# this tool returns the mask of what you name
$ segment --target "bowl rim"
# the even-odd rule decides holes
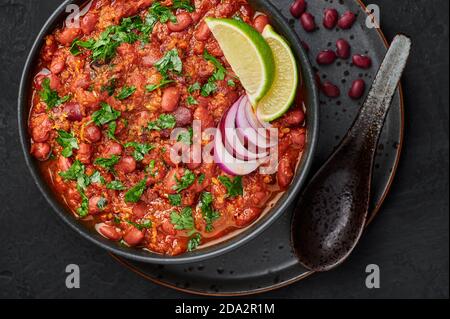
[[[86,0],[65,0],[49,17],[37,35],[27,57],[21,76],[18,99],[18,125],[20,141],[26,164],[32,176],[35,183],[56,214],[77,233],[94,244],[112,253],[128,259],[147,263],[167,265],[184,264],[201,261],[219,256],[236,249],[257,237],[276,221],[287,209],[294,202],[305,183],[310,171],[318,142],[319,124],[319,105],[318,90],[315,84],[315,76],[307,55],[296,34],[274,6],[269,1],[259,0],[249,0],[253,7],[264,9],[272,20],[282,28],[280,33],[286,37],[292,48],[300,66],[299,71],[306,88],[307,96],[307,147],[303,153],[302,159],[292,183],[275,205],[262,219],[247,227],[239,234],[226,241],[211,246],[206,248],[176,256],[167,256],[133,248],[123,247],[116,243],[106,239],[88,228],[71,214],[67,210],[55,197],[42,177],[36,165],[37,161],[32,158],[29,152],[30,141],[28,128],[29,104],[28,93],[30,92],[31,76],[34,69],[34,61],[38,58],[44,37],[52,31],[61,21],[64,16],[67,5],[72,4],[86,4]]]

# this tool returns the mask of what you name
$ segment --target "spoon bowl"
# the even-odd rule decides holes
[[[374,160],[379,137],[396,88],[399,82],[407,61],[410,52],[411,42],[409,38],[403,35],[397,35],[394,40],[379,70],[369,93],[353,125],[340,145],[314,177],[303,193],[294,215],[292,225],[292,244],[301,264],[312,271],[327,271],[337,266],[347,259],[357,244],[362,234],[367,219]]]

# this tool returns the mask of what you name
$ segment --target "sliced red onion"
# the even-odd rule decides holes
[[[260,121],[257,117],[254,111],[253,107],[250,102],[249,102],[247,97],[244,98],[248,101],[246,101],[245,113],[247,120],[253,128],[259,132],[259,128],[264,128],[268,129],[272,128],[272,124],[262,121]]]
[[[47,75],[51,74],[51,71],[48,69],[47,68],[43,68],[42,70],[41,68],[41,71],[37,73],[35,77],[37,77],[41,75],[47,76]]]
[[[257,170],[260,165],[266,158],[259,160],[246,161],[240,160],[234,157],[227,151],[222,141],[223,140],[221,132],[219,128],[216,132],[215,140],[215,144],[214,159],[216,163],[222,170],[228,174],[238,176],[244,176],[249,174]]]
[[[255,153],[245,147],[241,140],[237,137],[236,132],[236,128],[235,123],[240,104],[243,98],[241,97],[225,114],[222,119],[219,128],[220,128],[223,140],[223,143],[227,151],[231,154],[242,160],[256,160],[268,156],[268,153],[264,151],[260,153]]]
[[[259,128],[258,131],[254,129],[252,125],[248,121],[246,114],[247,103],[249,103],[248,99],[245,96],[241,101],[239,107],[236,118],[237,135],[241,140],[241,142],[245,144],[247,143],[249,148],[253,150],[261,149],[265,150],[276,145],[278,141],[276,140],[272,140],[268,141],[266,136],[264,136],[264,133],[259,133],[257,131],[264,132],[264,128]]]

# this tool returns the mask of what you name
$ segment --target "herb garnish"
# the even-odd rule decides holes
[[[124,185],[123,185],[121,181],[116,180],[107,184],[106,188],[113,190],[121,191],[126,189]]]
[[[228,196],[229,197],[233,197],[242,196],[243,194],[242,176],[235,177],[234,180],[226,176],[219,176],[218,178],[221,183],[227,188]]]
[[[135,142],[129,142],[124,145],[126,148],[131,147],[135,149],[133,155],[134,159],[137,161],[142,161],[147,154],[153,149],[154,149],[154,146],[147,144],[142,144]]]
[[[118,163],[120,158],[116,155],[114,155],[110,158],[97,158],[94,162],[94,164],[99,166],[109,171],[113,171],[114,173],[114,166]]]
[[[220,217],[220,213],[214,210],[212,206],[213,200],[212,194],[209,192],[204,192],[201,196],[200,201],[200,205],[202,213],[206,223],[206,232],[210,232],[214,230],[212,223]]]
[[[182,209],[181,213],[173,212],[172,211],[171,218],[171,222],[176,230],[185,230],[193,232],[195,232],[195,224],[194,219],[192,213],[192,208],[188,207],[186,207]]]
[[[125,195],[125,201],[129,203],[137,203],[140,199],[144,192],[145,191],[147,179],[145,178],[128,191]]]
[[[90,183],[90,178],[85,175],[85,166],[77,159],[68,170],[64,172],[60,172],[59,175],[65,180],[73,180],[77,181],[77,189],[82,199],[81,206],[77,210],[78,215],[81,217],[86,217],[89,213],[89,198],[86,196],[85,191],[87,187]]]
[[[197,233],[189,240],[188,244],[188,248],[187,246],[189,252],[190,252],[198,248],[198,247],[201,243],[202,238],[200,234],[198,233]]]
[[[67,158],[71,157],[73,154],[73,149],[79,149],[78,141],[77,140],[74,136],[73,134],[67,132],[62,130],[58,130],[58,138],[56,138],[57,143],[61,146],[63,147],[63,149],[61,153],[61,155]]]
[[[129,86],[131,87],[124,86],[120,92],[116,97],[116,98],[120,100],[124,100],[128,98],[136,91],[136,87],[134,86]]]
[[[195,174],[188,169],[187,168],[184,172],[184,174],[179,180],[176,176],[175,178],[177,183],[173,188],[177,193],[179,193],[184,190],[188,188],[194,183],[196,178]]]
[[[194,128],[190,127],[179,134],[177,138],[177,142],[181,142],[187,145],[192,145],[193,143],[193,129]]]
[[[71,97],[70,95],[67,95],[61,98],[59,97],[58,93],[50,88],[50,80],[49,78],[45,78],[42,82],[41,87],[42,85],[42,89],[39,93],[41,100],[47,104],[48,109],[52,109],[68,101]]]
[[[158,89],[159,89],[163,88],[169,84],[175,82],[172,80],[168,80],[170,79],[163,78],[159,84],[154,84],[148,85],[147,84],[146,89],[148,92],[152,92]]]
[[[176,125],[176,119],[173,115],[169,114],[162,114],[157,120],[148,124],[148,129],[151,130],[156,130],[158,131],[166,129],[173,129]]]
[[[97,125],[99,126],[104,125],[119,118],[121,116],[121,112],[119,111],[114,110],[110,105],[104,102],[101,102],[101,109],[93,113],[92,117],[92,121]]]
[[[177,49],[173,49],[165,53],[164,58],[162,58],[154,64],[158,71],[162,74],[164,78],[168,78],[168,72],[170,71],[174,72],[178,74],[181,73],[182,69],[182,62],[178,54],[178,53]]]
[[[174,206],[181,206],[182,201],[182,197],[181,194],[169,194],[168,197],[170,204]]]
[[[129,224],[133,226],[139,230],[141,231],[145,229],[149,229],[152,228],[152,224],[151,220],[144,220],[140,223],[137,223],[129,221],[125,221]]]

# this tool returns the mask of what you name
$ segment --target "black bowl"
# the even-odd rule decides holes
[[[318,124],[319,114],[318,95],[313,72],[306,54],[303,49],[297,36],[275,7],[266,0],[249,0],[250,4],[256,9],[268,15],[275,30],[284,36],[291,45],[299,63],[299,67],[306,92],[307,122],[307,145],[302,159],[292,184],[272,209],[255,223],[232,238],[221,243],[176,257],[169,257],[141,250],[124,247],[104,238],[94,230],[87,227],[73,216],[66,207],[59,202],[51,189],[40,175],[36,160],[30,156],[30,138],[27,125],[29,112],[31,86],[37,59],[45,36],[54,30],[57,26],[61,25],[66,17],[65,9],[67,5],[72,4],[82,5],[85,0],[67,0],[52,14],[38,35],[32,47],[24,68],[21,80],[18,102],[18,119],[20,139],[24,153],[26,162],[35,181],[44,196],[60,217],[79,234],[101,247],[113,253],[123,257],[143,262],[159,264],[179,264],[196,262],[215,257],[237,248],[255,238],[260,234],[282,215],[297,196],[304,184],[311,166],[313,157],[316,147],[318,135]]]

